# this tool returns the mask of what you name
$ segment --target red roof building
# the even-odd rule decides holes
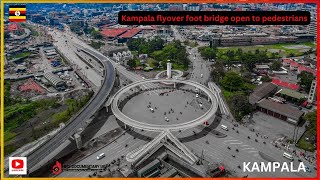
[[[287,59],[283,59],[282,62],[283,66],[290,66],[290,70],[297,70],[298,74],[299,74],[304,71],[310,72],[310,73],[314,74],[315,77],[316,75],[316,71],[310,68],[298,63],[299,62],[296,62],[289,58],[285,58]]]
[[[291,83],[283,81],[282,81],[279,79],[274,78],[272,79],[272,83],[273,83],[279,86],[294,90],[297,90],[301,87],[297,84]]]
[[[101,33],[104,37],[109,38],[114,38],[121,35],[127,31],[129,29],[125,28],[115,28],[113,29],[105,29],[101,31]]]
[[[293,60],[289,58],[285,58],[281,60],[283,61],[282,62],[283,66],[290,66],[290,64],[292,61]]]
[[[14,23],[12,23],[8,25],[6,29],[9,31],[16,31],[21,30],[21,28],[18,24]]]
[[[142,29],[136,28],[132,29],[131,29],[127,31],[120,36],[120,38],[131,38],[140,32]]]
[[[316,75],[316,74],[315,70],[312,69],[302,65],[301,64],[298,68],[298,74],[299,74],[304,71],[306,71],[313,74],[315,77]]]

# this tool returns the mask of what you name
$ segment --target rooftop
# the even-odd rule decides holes
[[[142,29],[136,28],[132,29],[131,29],[127,31],[123,34],[119,37],[121,38],[130,38],[134,36],[139,33]]]
[[[297,99],[306,98],[307,95],[299,92],[284,88],[285,89],[281,89],[279,92],[279,93],[287,96],[292,97]]]
[[[115,28],[113,29],[105,29],[101,31],[101,34],[106,37],[111,37],[113,38],[118,36],[124,33],[129,29],[125,28]]]
[[[249,102],[250,104],[254,104],[256,103],[263,98],[269,94],[277,89],[277,86],[275,84],[268,82],[270,83],[264,83],[256,87],[256,88],[252,94],[250,94],[249,98]]]
[[[291,118],[295,120],[301,119],[300,118],[302,115],[303,117],[304,112],[297,109],[287,104],[281,104],[277,102],[275,102],[269,99],[262,99],[261,101],[256,104],[261,107],[267,109],[280,114],[283,115],[288,116],[286,117]]]
[[[282,81],[279,79],[274,78],[272,79],[272,83],[273,83],[279,86],[294,90],[297,90],[301,87],[297,84],[291,83],[283,81]]]

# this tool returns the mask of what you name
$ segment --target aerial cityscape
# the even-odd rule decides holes
[[[317,125],[317,48],[317,4],[292,3],[220,4],[211,3],[189,4],[27,4],[14,7],[27,9],[20,12],[9,10],[13,5],[5,2],[4,13],[4,119],[4,177],[216,177],[316,177]],[[179,25],[119,25],[117,14],[121,11],[142,11],[310,11],[310,25]],[[27,157],[27,174],[10,174],[13,164],[11,157]],[[26,19],[16,22],[21,14],[25,13]]]

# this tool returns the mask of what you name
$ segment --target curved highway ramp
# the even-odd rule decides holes
[[[82,47],[82,50],[94,56],[103,64],[104,68],[104,79],[99,90],[83,109],[78,113],[74,119],[69,121],[65,126],[65,127],[47,141],[30,153],[27,158],[28,162],[27,162],[29,173],[33,172],[49,162],[54,160],[54,157],[71,144],[71,141],[68,141],[69,138],[76,133],[78,129],[83,129],[88,125],[87,121],[91,118],[100,107],[103,106],[105,101],[108,97],[113,87],[115,79],[116,74],[115,69],[110,61],[107,60],[108,58],[94,51]]]

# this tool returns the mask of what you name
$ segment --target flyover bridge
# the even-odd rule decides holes
[[[105,101],[108,97],[113,87],[115,79],[115,69],[112,63],[104,56],[97,52],[90,50],[86,48],[82,48],[82,51],[88,52],[93,56],[99,60],[103,66],[103,76],[104,78],[100,88],[87,104],[77,115],[72,119],[57,133],[48,140],[42,144],[27,156],[28,160],[28,169],[30,173],[40,168],[44,165],[51,161],[59,152],[58,151],[63,143],[65,147],[69,145],[65,145],[72,142],[66,141],[72,136],[80,129],[84,129],[88,124],[88,120],[103,106]]]

